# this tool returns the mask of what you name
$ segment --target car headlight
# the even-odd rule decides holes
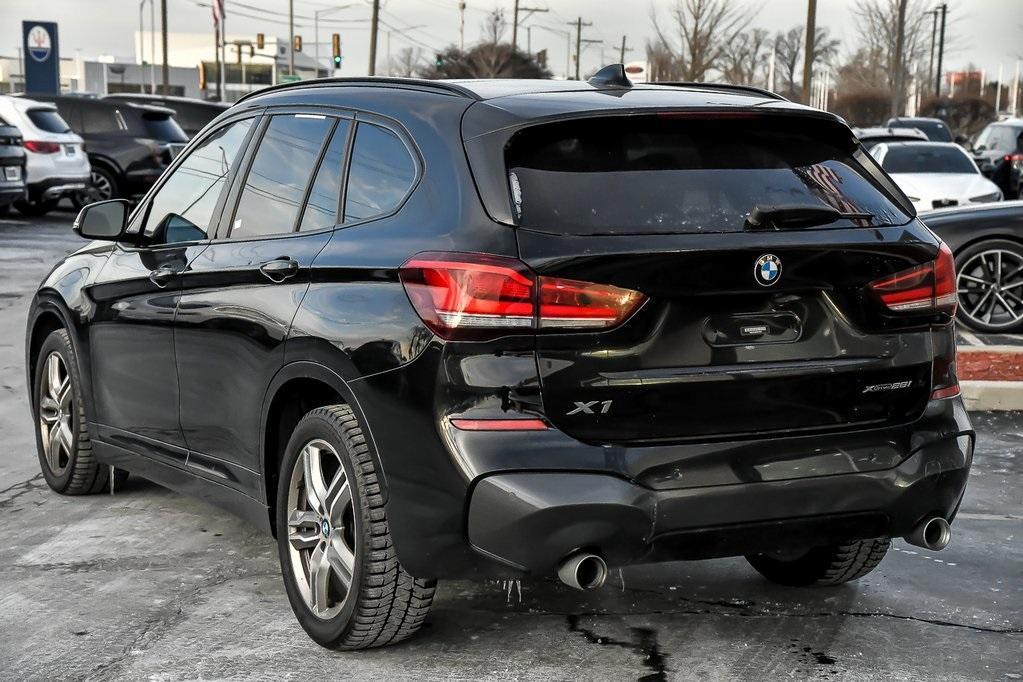
[[[970,198],[970,201],[976,203],[984,203],[998,201],[1002,199],[1002,195],[1001,191],[998,191],[990,193],[976,196]]]

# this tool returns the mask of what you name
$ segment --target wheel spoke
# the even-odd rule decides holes
[[[354,553],[347,547],[340,533],[333,532],[328,542],[326,552],[326,558],[335,574],[336,574],[346,590],[350,588],[353,578],[355,563]]]
[[[49,395],[43,395],[40,400],[40,405],[39,416],[42,421],[49,425],[55,424],[58,419],[58,403],[52,399]]]
[[[47,360],[47,387],[50,397],[59,404],[61,400],[61,390],[63,383],[60,358],[56,353],[51,353]]]
[[[969,313],[970,317],[972,317],[976,319],[986,301],[991,297],[992,290],[988,289],[983,295],[972,310]]]
[[[325,545],[318,545],[311,554],[309,560],[309,581],[311,606],[314,612],[322,613],[327,610],[329,597],[329,580],[332,570],[330,563],[326,558]]]
[[[61,443],[60,426],[56,425],[49,429],[47,446],[46,450],[47,460],[53,472],[58,472],[62,467],[60,462],[62,449]]]
[[[995,296],[1001,304],[1007,313],[1013,318],[1013,322],[1019,322],[1020,316],[1015,313],[1009,305],[1003,296],[1000,293]]]
[[[322,451],[310,443],[302,450],[303,462],[303,475],[308,507],[322,513],[326,512],[326,485],[323,478],[322,467]]]
[[[344,473],[343,468],[339,468],[338,472],[327,491],[326,496],[328,517],[332,526],[340,527],[345,511],[352,500],[350,485]]]
[[[959,274],[960,279],[964,279],[971,282],[987,286],[988,282],[981,278],[970,275],[963,273]]]

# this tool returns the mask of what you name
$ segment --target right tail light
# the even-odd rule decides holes
[[[429,252],[416,255],[400,268],[400,278],[418,314],[431,330],[443,339],[482,339],[542,329],[556,331],[597,331],[617,326],[633,314],[647,298],[640,292],[610,285],[537,275],[518,259],[484,254],[446,253]]]
[[[23,146],[28,150],[36,153],[47,154],[58,153],[61,149],[60,144],[46,141],[27,140],[23,142]]]
[[[954,315],[958,305],[954,256],[946,244],[942,243],[934,261],[913,267],[874,281],[867,286],[888,310],[897,313],[920,313],[943,312]]]

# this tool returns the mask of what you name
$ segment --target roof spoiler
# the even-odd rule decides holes
[[[597,71],[587,82],[596,87],[606,86],[617,87],[630,88],[634,85],[627,76],[624,65],[619,63],[606,66]]]

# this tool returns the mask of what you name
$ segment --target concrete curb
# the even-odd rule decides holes
[[[967,409],[971,411],[994,411],[1023,410],[1023,381],[1000,381],[960,380],[960,387]]]

